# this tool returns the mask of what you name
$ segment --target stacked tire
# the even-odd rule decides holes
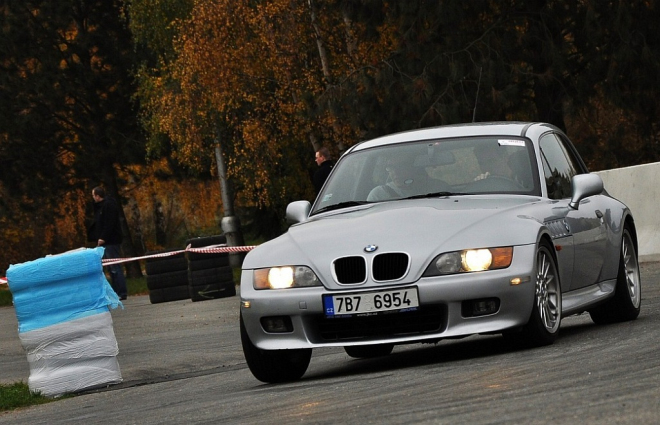
[[[146,263],[146,272],[147,286],[149,290],[149,297],[152,304],[186,299],[190,298],[188,275],[188,265],[184,251],[176,254],[147,258]],[[152,251],[145,253],[148,255],[165,254],[180,250],[171,249],[162,251]]]
[[[197,253],[188,251],[188,279],[190,299],[194,302],[227,297],[236,295],[236,289],[233,277],[232,269],[229,263],[229,253]],[[185,243],[193,248],[200,248],[215,245],[226,244],[226,237],[222,235],[210,236],[190,239]]]

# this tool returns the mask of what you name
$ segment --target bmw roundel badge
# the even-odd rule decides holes
[[[368,245],[364,248],[364,251],[370,253],[375,251],[379,248],[375,245],[372,244]]]

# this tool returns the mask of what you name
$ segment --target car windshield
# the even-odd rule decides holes
[[[432,141],[410,142],[388,145],[353,151],[339,160],[314,205],[311,214],[325,211],[375,202],[469,194],[513,194],[540,195],[539,179],[533,148],[529,140],[523,138],[493,137],[466,138]]]

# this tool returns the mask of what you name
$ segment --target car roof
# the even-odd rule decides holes
[[[412,130],[392,134],[365,141],[354,146],[349,151],[356,151],[386,145],[412,141],[433,140],[445,138],[485,136],[490,135],[518,137],[526,137],[530,128],[537,127],[543,132],[550,131],[561,131],[556,127],[548,123],[515,122],[486,122],[459,124]]]

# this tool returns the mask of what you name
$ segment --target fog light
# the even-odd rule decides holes
[[[261,323],[264,330],[269,333],[287,333],[293,331],[292,323],[290,317],[286,316],[275,316],[273,317],[267,317],[261,318]]]
[[[496,313],[499,309],[500,304],[500,300],[497,298],[486,298],[488,299],[471,300],[462,302],[462,315],[465,317],[474,317],[487,315]]]

